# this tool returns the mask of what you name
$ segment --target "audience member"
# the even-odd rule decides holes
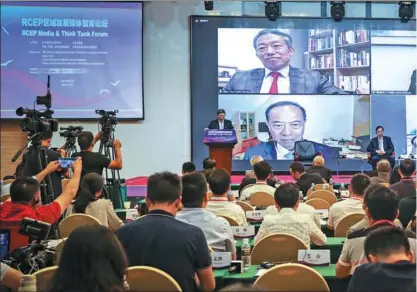
[[[366,192],[364,199],[365,211],[371,227],[350,233],[344,243],[341,255],[336,266],[336,276],[340,278],[346,277],[351,274],[356,266],[367,262],[366,258],[363,257],[364,251],[364,244],[365,238],[371,231],[388,226],[394,226],[394,221],[398,215],[398,195],[390,189],[383,186],[379,186],[371,192]],[[415,232],[408,231],[407,235],[414,250],[416,246]]]
[[[312,164],[312,165],[313,166],[305,171],[309,174],[314,174],[314,173],[318,174],[329,183],[332,177],[332,173],[330,169],[329,169],[324,166],[325,162],[324,158],[321,156],[319,155],[314,157]]]
[[[208,182],[210,177],[212,174],[216,169],[217,168],[210,168],[208,169],[202,171],[204,172],[202,172],[206,180],[207,184],[207,188],[210,189]],[[227,198],[229,202],[234,202],[236,199],[233,192],[232,192],[230,188],[227,193]],[[211,194],[209,197],[210,200],[211,196]]]
[[[230,189],[230,185],[231,179],[229,174],[226,170],[222,169],[216,169],[210,176],[208,181],[212,196],[209,201],[207,205],[207,209],[217,215],[226,215],[232,218],[237,221],[239,225],[247,225],[245,213],[243,209],[238,205],[228,201],[227,194]]]
[[[318,174],[314,173],[310,174],[305,172],[304,165],[300,162],[296,161],[291,164],[290,169],[290,173],[293,178],[296,182],[297,185],[302,192],[305,197],[307,193],[313,184],[320,184],[324,183],[322,177]]]
[[[196,167],[194,163],[192,162],[185,162],[184,164],[183,162],[182,169],[182,175],[183,175],[194,172],[196,169]]]
[[[397,292],[416,291],[416,266],[414,262],[414,255],[407,237],[403,230],[393,227],[383,227],[369,233],[365,240],[364,248],[366,257],[369,263],[358,266],[355,271],[349,285],[348,292],[383,291]]]
[[[114,233],[104,226],[83,226],[74,230],[67,239],[64,245],[59,266],[52,279],[49,292],[119,292],[126,291],[125,278],[127,263],[126,256],[120,243]]]
[[[399,207],[399,219],[404,228],[406,228],[412,219],[416,212],[416,197],[417,193],[413,196],[407,197],[400,200]]]
[[[363,206],[363,195],[366,189],[370,183],[370,179],[367,175],[359,173],[354,175],[351,180],[348,188],[349,190],[349,198],[336,203],[331,206],[329,210],[329,215],[327,225],[331,230],[335,229],[338,224],[343,217],[350,214],[355,213],[364,213]]]
[[[205,170],[212,169],[216,167],[216,162],[215,160],[208,157],[203,160],[203,170]]]
[[[401,179],[400,181],[390,186],[392,190],[396,191],[399,196],[400,200],[407,197],[416,196],[416,184],[413,178],[416,172],[416,167],[415,162],[411,159],[405,159],[401,161],[398,172],[399,172]]]
[[[400,181],[401,179],[401,177],[399,173],[399,165],[398,165],[394,167],[392,171],[391,171],[389,184],[392,185]]]
[[[107,227],[111,230],[114,231],[123,225],[123,223],[115,212],[111,201],[107,199],[101,198],[104,185],[102,176],[96,173],[89,173],[82,178],[80,188],[78,191],[76,199],[69,207],[66,214],[68,216],[74,213],[81,213],[90,215],[99,220],[101,224]]]
[[[200,228],[203,232],[209,246],[215,251],[232,252],[232,259],[236,259],[236,249],[233,234],[228,221],[223,218],[217,216],[213,213],[205,209],[208,202],[207,192],[208,192],[206,181],[204,177],[201,173],[195,172],[182,177],[182,202],[184,209],[176,214],[176,218],[186,223],[194,225]]]
[[[299,189],[294,183],[285,183],[277,188],[275,192],[275,196],[276,207],[278,210],[278,214],[265,216],[258,232],[255,238],[255,242],[257,242],[266,236],[275,233],[287,233],[295,236],[304,242],[310,248],[310,241],[318,245],[324,245],[327,241],[326,235],[321,230],[314,222],[310,216],[312,215],[296,213],[299,203]]]
[[[34,178],[28,177],[22,177],[18,178],[12,183],[10,191],[11,200],[0,205],[0,229],[10,230],[10,251],[28,244],[30,239],[26,236],[19,234],[19,230],[21,222],[25,217],[46,222],[52,224],[56,223],[74,198],[78,190],[80,182],[80,176],[82,169],[82,163],[81,159],[77,159],[72,165],[73,169],[73,176],[62,193],[51,204],[39,206],[38,204],[41,200],[40,186],[39,181],[42,181],[45,177],[59,168],[59,161],[50,162],[45,169]]]
[[[250,160],[250,165],[251,163],[252,169],[250,170],[246,170],[245,174],[245,178],[254,178],[256,179],[255,173],[253,169],[254,165],[259,162],[263,161],[263,157],[258,155],[253,155]]]
[[[378,175],[370,178],[370,183],[373,184],[379,183],[380,184],[388,184],[390,183],[391,165],[389,161],[384,159],[383,159],[379,161],[378,161],[376,166],[376,170]]]
[[[150,266],[160,269],[172,276],[178,283],[184,291],[195,291],[197,287],[195,279],[196,273],[202,290],[209,291],[214,290],[215,284],[211,263],[211,258],[206,239],[202,230],[198,227],[176,220],[175,216],[181,201],[182,188],[180,179],[177,175],[167,172],[152,174],[148,180],[146,201],[149,211],[147,215],[120,228],[116,233],[125,249],[130,266]]]
[[[79,134],[77,140],[81,151],[72,155],[72,157],[82,157],[83,165],[83,169],[82,176],[83,176],[89,173],[97,173],[101,176],[104,168],[119,170],[123,167],[121,151],[121,142],[117,139],[113,140],[115,158],[116,159],[112,160],[101,153],[93,152],[94,147],[97,142],[101,140],[103,133],[101,132],[94,137],[92,132],[84,131]]]
[[[17,290],[20,286],[22,278],[23,278],[23,274],[19,271],[10,267],[2,262],[0,264],[0,286],[3,286],[3,285],[8,288],[12,289],[13,291],[17,291]],[[1,287],[0,288],[1,291]]]
[[[272,187],[268,185],[266,181],[270,176],[272,172],[272,168],[270,164],[268,162],[264,161],[260,161],[254,165],[254,170],[256,178],[256,183],[252,186],[250,186],[244,189],[241,194],[240,199],[240,200],[245,201],[250,199],[251,194],[258,192],[264,192],[269,194],[273,197],[275,192],[275,187]]]

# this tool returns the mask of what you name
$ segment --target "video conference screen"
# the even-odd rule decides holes
[[[385,135],[402,135],[398,143],[398,153],[415,151],[415,126],[410,113],[417,110],[415,101],[417,40],[416,22],[402,23],[397,20],[345,19],[340,23],[324,18],[280,18],[274,22],[259,17],[218,17],[192,16],[191,24],[192,157],[197,162],[208,156],[208,149],[202,145],[203,131],[209,121],[216,119],[217,108],[226,109],[226,119],[231,120],[237,132],[238,142],[233,151],[233,170],[243,170],[248,168],[248,160],[255,155],[261,155],[264,159],[274,161],[293,160],[295,141],[309,140],[330,160],[336,161],[336,157],[360,160],[366,160],[366,149],[371,138],[375,136],[374,126],[381,124],[387,128]],[[405,126],[398,131],[388,125],[384,111],[376,110],[391,97],[395,105],[395,99],[405,101],[400,105],[404,115],[395,117]]]
[[[44,96],[47,91],[47,76],[50,75],[50,91],[52,95],[52,108],[55,112],[53,118],[96,118],[95,109],[113,110],[119,109],[118,118],[143,119],[142,50],[142,3],[128,2],[68,2],[1,2],[1,118],[19,118],[14,111],[20,106],[32,108],[37,96]]]

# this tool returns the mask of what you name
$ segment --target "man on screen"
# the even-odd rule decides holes
[[[208,126],[207,127],[208,129],[212,129],[229,130],[234,129],[232,122],[229,120],[225,119],[226,113],[224,109],[219,109],[217,112],[217,119],[210,122]]]
[[[376,126],[376,133],[377,137],[372,138],[367,148],[367,152],[369,152],[371,156],[371,160],[370,161],[374,170],[376,169],[376,165],[380,159],[384,159],[388,160],[391,164],[391,168],[394,168],[395,159],[392,155],[394,152],[394,146],[390,137],[384,135],[384,128],[381,126]]]
[[[290,94],[345,94],[342,90],[334,86],[327,78],[316,71],[310,71],[292,67],[289,64],[294,53],[294,49],[291,36],[276,29],[266,29],[259,32],[255,37],[253,41],[253,45],[257,56],[265,68],[261,68],[239,72],[234,75],[223,89],[225,91],[241,91],[251,93]]]
[[[270,141],[261,143],[246,150],[244,158],[246,160],[250,160],[253,156],[258,155],[267,160],[277,160],[294,159],[294,149],[296,141],[302,141],[304,133],[306,120],[306,112],[304,108],[297,103],[289,101],[281,101],[272,104],[265,110],[266,121],[269,131],[271,139]],[[331,154],[330,147],[317,143],[313,142],[317,152],[321,152],[326,159],[331,159]]]

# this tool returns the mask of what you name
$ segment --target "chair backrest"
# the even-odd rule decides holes
[[[177,282],[169,275],[163,271],[152,267],[144,266],[135,266],[127,269],[127,281],[130,289],[128,290],[133,291],[181,291],[181,288]]]
[[[313,160],[316,155],[316,150],[313,142],[309,141],[299,141],[295,142],[294,152],[298,154],[296,158],[300,161],[309,161]]]
[[[10,199],[10,194],[6,194],[0,197],[0,201],[1,203],[5,202]]]
[[[300,291],[323,292],[330,291],[330,290],[324,278],[316,271],[308,266],[293,263],[289,263],[276,266],[270,269],[256,280],[254,285],[258,286],[266,291],[283,291],[288,292],[293,291],[302,292]]]
[[[214,252],[213,248],[210,246],[208,246],[209,252],[212,253]]]
[[[315,199],[309,199],[305,202],[306,204],[311,206],[316,209],[328,209],[330,208],[330,204],[326,201],[322,199],[318,198],[313,198]]]
[[[256,192],[250,195],[250,205],[258,207],[267,207],[275,204],[275,200],[273,196],[268,193],[264,192]]]
[[[252,211],[256,209],[248,203],[243,201],[236,201],[236,204],[240,206],[241,206],[241,207],[245,212],[248,211]]]
[[[3,185],[7,185],[12,183],[16,180],[14,179],[7,179],[3,181]]]
[[[297,262],[298,250],[303,249],[308,249],[304,242],[303,242],[298,238],[290,234],[282,233],[274,233],[263,238],[258,242],[254,246],[251,257],[251,264],[259,264],[265,261],[269,261],[275,263],[280,263]]]
[[[59,230],[60,238],[65,238],[69,236],[72,231],[81,226],[89,225],[90,226],[97,226],[101,225],[101,224],[98,219],[92,216],[85,214],[72,214],[60,222],[59,226]]]
[[[331,205],[332,205],[337,202],[338,202],[338,200],[334,193],[331,192],[326,190],[318,190],[311,192],[309,196],[307,196],[308,201],[310,199],[318,198],[322,199],[326,201]]]
[[[337,237],[345,237],[349,228],[354,225],[360,221],[364,218],[364,214],[362,213],[353,213],[347,215],[343,217],[340,221],[335,227],[334,236]]]
[[[318,190],[326,190],[331,192],[334,193],[334,191],[331,185],[327,183],[322,183],[324,184],[317,184],[309,188],[309,190],[307,192],[306,196],[308,196],[312,193],[311,192]]]
[[[239,223],[233,218],[227,215],[220,214],[216,216],[221,217],[225,219],[229,222],[230,226],[239,226]]]
[[[33,275],[36,279],[36,283],[37,291],[47,291],[51,285],[51,281],[58,267],[59,266],[54,266],[46,268],[45,268],[34,273]]]
[[[59,265],[60,260],[61,258],[62,252],[66,239],[62,239],[57,245],[55,249],[55,265]]]
[[[247,185],[243,188],[242,187],[241,193],[246,189],[255,185],[256,184],[251,184]]]

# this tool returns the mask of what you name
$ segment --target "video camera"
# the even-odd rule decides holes
[[[66,128],[65,127],[61,127],[60,130],[62,132],[59,132],[61,137],[70,138],[74,138],[78,137],[78,136],[83,129],[83,126],[70,126]]]
[[[110,111],[101,110],[97,110],[94,112],[102,117],[99,118],[99,122],[102,128],[103,129],[101,131],[105,134],[112,132],[117,124],[117,119],[116,115],[118,112],[118,110]]]

